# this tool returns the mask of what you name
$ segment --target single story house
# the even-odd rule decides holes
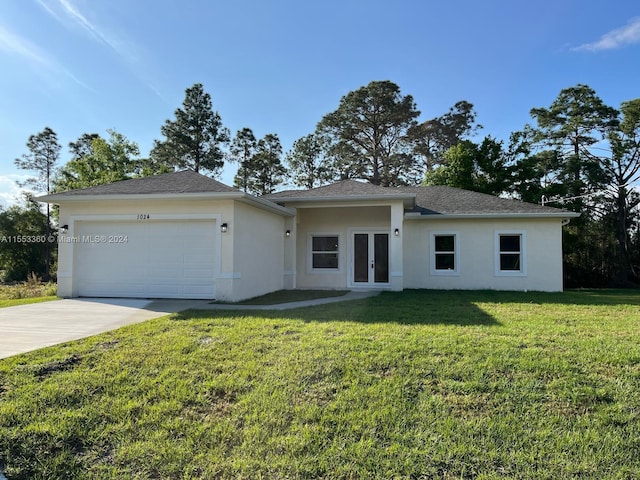
[[[577,213],[443,186],[386,188],[351,179],[309,190],[289,190],[257,198],[192,171],[187,170],[43,196],[38,200],[59,205],[58,296],[68,297],[202,298],[236,301],[281,289],[385,289],[400,291],[406,288],[562,291],[563,285],[562,258],[562,227]]]

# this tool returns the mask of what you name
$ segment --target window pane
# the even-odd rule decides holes
[[[507,271],[520,271],[520,254],[500,254],[500,270]]]
[[[455,254],[435,254],[435,270],[455,270]]]
[[[454,244],[455,246],[455,239],[454,235],[435,235],[435,252],[453,252],[455,249]]]
[[[338,253],[313,253],[312,258],[312,267],[322,269],[338,269]]]
[[[389,282],[389,235],[385,233],[386,234],[374,234],[374,265],[375,263],[374,281],[377,282],[385,283]]]
[[[500,235],[500,252],[521,252],[520,245],[520,235]]]
[[[369,282],[369,269],[368,234],[354,234],[354,282]]]
[[[338,252],[338,236],[314,236],[312,239],[312,251],[329,252]]]

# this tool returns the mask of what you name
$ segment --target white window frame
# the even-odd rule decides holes
[[[344,262],[342,253],[343,247],[343,238],[342,234],[334,232],[314,232],[312,233],[308,233],[307,238],[307,272],[315,274],[332,274],[341,273],[343,270],[343,264]],[[313,237],[338,237],[338,249],[336,252],[338,260],[338,268],[313,268]]]
[[[431,231],[430,236],[429,250],[430,256],[430,274],[434,276],[460,276],[460,235],[458,231]],[[449,253],[447,252],[436,252],[435,247],[435,240],[437,236],[454,236],[454,251],[452,252],[454,256],[454,270],[442,270],[436,269],[436,253]]]
[[[515,276],[522,277],[527,276],[527,251],[526,247],[527,243],[526,236],[526,231],[522,230],[500,230],[495,232],[494,242],[495,260],[495,276]],[[500,265],[501,253],[512,254],[516,252],[500,252],[500,236],[520,236],[520,270],[501,270]]]

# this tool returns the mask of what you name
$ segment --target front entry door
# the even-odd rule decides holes
[[[389,233],[382,233],[369,232],[365,233],[353,233],[353,283],[359,285],[371,285],[381,283],[389,283]]]

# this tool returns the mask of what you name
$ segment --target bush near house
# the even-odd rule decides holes
[[[28,303],[33,303],[43,301],[52,300],[56,298],[57,285],[54,282],[42,283],[40,278],[31,273],[28,281],[20,283],[10,284],[0,284],[0,307],[5,307]]]
[[[0,361],[0,467],[11,480],[39,478],[334,478],[518,478],[632,479],[640,477],[640,297],[639,291],[571,291],[563,294],[484,292],[407,291],[356,301],[281,312],[189,311],[86,339]]]

